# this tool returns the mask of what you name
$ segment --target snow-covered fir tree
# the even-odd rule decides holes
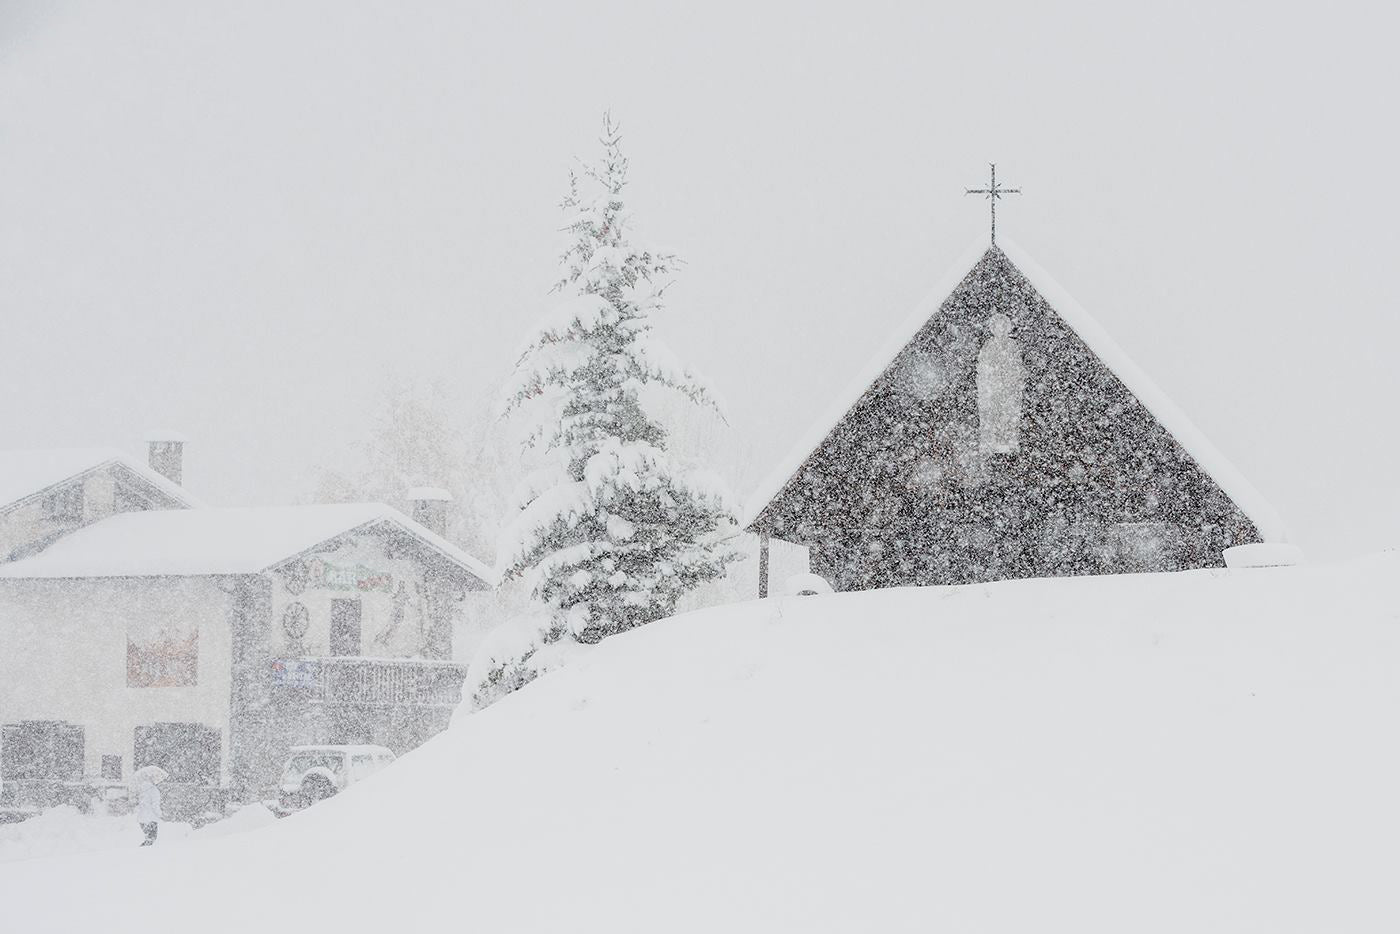
[[[508,651],[494,654],[478,688],[478,703],[518,687],[539,672],[543,659],[533,658],[542,646],[562,641],[590,643],[666,616],[685,592],[723,575],[727,563],[737,557],[724,541],[736,522],[725,489],[713,475],[683,468],[666,452],[666,430],[643,408],[644,387],[663,386],[701,406],[716,407],[712,393],[654,337],[651,316],[660,309],[665,278],[679,265],[675,256],[637,244],[629,235],[630,215],[623,202],[628,168],[616,123],[604,116],[602,161],[571,177],[570,193],[563,203],[568,243],[554,290],[562,299],[526,342],[505,393],[505,413],[528,408],[535,417],[525,446],[543,451],[547,466],[528,475],[519,495],[520,512],[503,532],[498,558],[504,578],[522,578],[543,612],[518,624],[524,628]]]

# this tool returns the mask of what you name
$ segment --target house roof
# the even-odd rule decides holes
[[[409,501],[438,501],[449,502],[453,500],[452,494],[446,489],[434,487],[412,487],[404,494]]]
[[[1212,478],[1253,523],[1265,541],[1287,541],[1288,534],[1282,520],[1270,504],[1149,377],[1133,361],[1078,302],[1016,244],[1003,238],[993,249],[999,248],[1066,324]],[[979,238],[893,332],[768,476],[759,484],[744,506],[743,527],[748,528],[780,493],[843,418],[884,373],[905,346],[934,315],[989,249],[986,242]]]
[[[57,578],[191,576],[258,573],[290,559],[340,535],[359,528],[387,523],[413,536],[488,585],[496,581],[492,571],[454,545],[385,504],[365,503],[317,505],[145,511],[117,514],[65,536],[39,554],[0,567],[0,578]]]
[[[186,490],[137,460],[118,450],[109,448],[56,448],[46,449],[0,451],[0,513],[40,495],[60,484],[111,464],[118,464],[184,506],[197,507],[203,505]]]

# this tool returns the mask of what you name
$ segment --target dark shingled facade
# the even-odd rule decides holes
[[[753,531],[810,547],[812,569],[839,590],[974,582],[1014,578],[1172,570],[1223,566],[1223,549],[1262,539],[1254,523],[1044,299],[1001,250],[993,246],[748,526]],[[978,357],[992,335],[988,322],[998,313],[1008,317],[1020,360],[1019,442],[1010,452],[998,452],[979,437]]]

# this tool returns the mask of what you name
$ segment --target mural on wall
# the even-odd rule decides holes
[[[392,573],[360,564],[336,564],[318,555],[289,565],[284,571],[286,588],[292,595],[300,595],[308,589],[367,592],[376,591],[390,593],[394,590],[394,578]]]
[[[1012,323],[1007,315],[998,312],[991,317],[988,325],[991,335],[979,354],[977,361],[977,383],[980,447],[983,454],[1007,454],[1016,452],[1019,446],[1026,369],[1016,340],[1011,337]]]
[[[198,656],[198,626],[175,623],[143,621],[129,623],[127,637],[127,686],[135,688],[149,688],[195,686],[197,682]]]
[[[392,602],[392,610],[387,623],[374,637],[374,643],[379,646],[388,646],[402,629],[402,625],[405,619],[410,599],[406,582],[400,581],[393,593]],[[415,585],[415,590],[421,592],[421,585]],[[415,605],[415,611],[421,614],[421,609]]]
[[[343,537],[279,568],[280,585],[275,596],[275,616],[280,622],[280,651],[289,657],[313,656],[333,652],[333,603],[349,599],[359,604],[364,652],[379,657],[451,657],[450,606],[443,605],[415,562],[413,552],[407,552],[394,541],[365,535]],[[433,623],[437,618],[449,620],[445,626]],[[361,654],[361,647],[350,654]]]
[[[312,557],[305,562],[307,570],[308,586],[319,589],[366,592],[371,591],[392,592],[394,580],[391,573],[360,564],[343,566],[332,563],[320,557]]]
[[[309,611],[303,603],[297,602],[292,602],[285,607],[282,618],[283,631],[287,641],[288,651],[292,654],[297,655],[304,654],[304,639],[310,627]]]

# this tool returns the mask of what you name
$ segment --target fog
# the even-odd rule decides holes
[[[1330,6],[1325,16],[1266,4],[1153,7],[1000,5],[619,4],[25,3],[0,4],[0,310],[4,323],[0,447],[114,444],[134,451],[144,428],[167,425],[187,433],[186,485],[213,504],[284,503],[310,492],[315,468],[360,436],[382,380],[395,375],[442,379],[467,412],[486,407],[555,277],[559,199],[574,155],[594,156],[600,115],[608,107],[624,126],[637,228],[686,257],[659,331],[727,400],[742,495],[792,444],[872,351],[987,225],[986,201],[965,195],[997,161],[999,181],[1024,190],[1001,204],[997,224],[1075,295],[1277,507],[1314,558],[1339,557],[1392,544],[1400,512],[1400,443],[1396,440],[1397,232],[1394,11],[1383,5]]]

